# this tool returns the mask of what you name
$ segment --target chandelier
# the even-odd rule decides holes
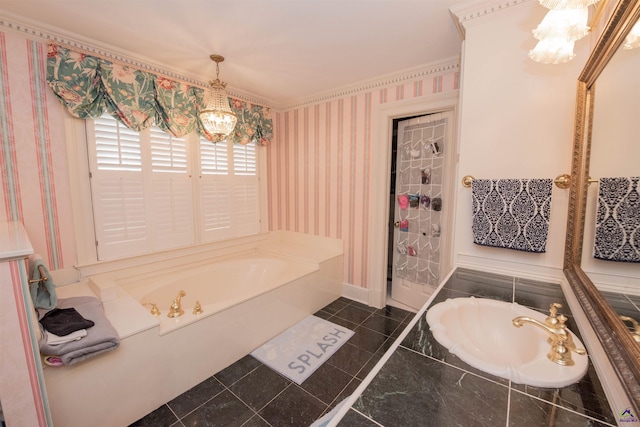
[[[600,0],[539,0],[540,4],[549,10],[541,23],[533,32],[534,36],[538,41],[537,45],[529,53],[529,57],[537,62],[552,64],[557,64],[567,62],[576,57],[573,51],[575,42],[586,36],[591,29],[588,23],[588,7]]]
[[[210,89],[205,97],[204,103],[205,107],[200,111],[199,116],[205,131],[215,143],[223,140],[233,131],[237,121],[237,117],[231,110],[229,104],[228,97],[225,90],[227,84],[219,80],[219,63],[224,61],[224,57],[213,53],[209,58],[216,63],[216,79],[209,82]]]

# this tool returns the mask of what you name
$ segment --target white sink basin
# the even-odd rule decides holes
[[[450,299],[435,305],[427,311],[426,319],[436,340],[463,361],[479,370],[510,380],[516,383],[549,388],[563,387],[579,381],[588,369],[588,356],[573,352],[571,356],[576,363],[572,366],[562,366],[549,360],[547,354],[551,347],[547,341],[549,334],[539,327],[531,324],[525,324],[519,328],[514,327],[512,320],[519,316],[527,316],[545,323],[545,315],[515,303],[509,303],[488,299],[471,297]],[[569,331],[577,348],[584,348],[583,344],[574,334]]]

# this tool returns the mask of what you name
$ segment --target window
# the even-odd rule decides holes
[[[87,133],[92,199],[98,260],[110,260],[195,244],[259,233],[260,229],[259,188],[256,145],[252,143],[247,145],[229,144],[225,142],[215,144],[194,134],[181,138],[176,138],[156,127],[138,133],[130,130],[108,114],[92,121],[87,121]]]
[[[200,193],[200,205],[203,211],[202,220],[202,234],[205,239],[211,239],[222,238],[259,233],[260,220],[259,216],[258,181],[256,162],[257,149],[254,143],[245,145],[231,144],[224,142],[213,144],[201,137],[200,142],[200,162],[201,166]]]

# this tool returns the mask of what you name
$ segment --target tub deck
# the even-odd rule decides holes
[[[121,337],[121,346],[116,350],[72,366],[57,368],[45,367],[44,374],[48,397],[54,424],[67,427],[81,426],[108,427],[128,425],[223,369],[294,324],[340,297],[342,289],[343,255],[335,243],[318,247],[317,240],[310,244],[295,240],[290,247],[286,241],[269,242],[264,253],[301,256],[307,254],[306,262],[316,263],[317,268],[312,272],[261,295],[228,307],[170,333],[160,335],[159,320],[123,289],[111,289],[103,295],[105,313]],[[59,288],[58,298],[82,295],[96,295],[95,288],[85,281]]]

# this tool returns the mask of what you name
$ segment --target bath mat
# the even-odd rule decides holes
[[[252,352],[251,355],[263,363],[299,385],[301,384],[340,348],[354,333],[353,331],[315,316],[311,315],[296,324]]]

